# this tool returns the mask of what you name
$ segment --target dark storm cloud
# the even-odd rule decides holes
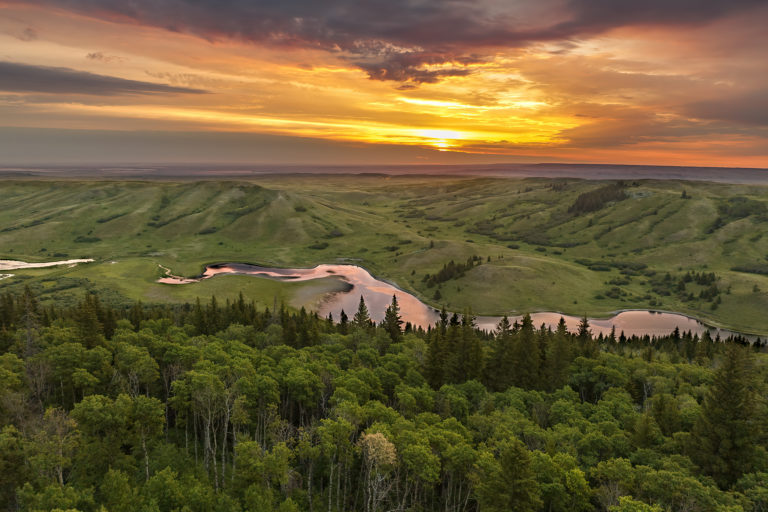
[[[766,5],[766,0],[569,0],[568,7],[574,16],[572,20],[559,25],[559,29],[567,31],[573,30],[579,32],[602,31],[621,26],[640,25],[685,25],[705,23],[745,9]]]
[[[202,90],[137,81],[73,70],[68,68],[36,66],[9,62],[0,62],[0,91],[13,92],[24,92],[66,94],[80,94],[106,96],[125,94],[191,93],[195,94],[206,93]]]
[[[135,23],[195,34],[208,39],[233,38],[257,43],[322,49],[333,52],[343,52],[367,72],[372,79],[419,82],[434,82],[442,77],[467,74],[461,58],[499,47],[520,47],[538,41],[557,41],[601,32],[617,27],[641,24],[675,25],[708,22],[748,8],[766,4],[764,0],[570,0],[563,4],[560,0],[552,0],[549,13],[528,14],[523,4],[459,0],[268,0],[134,0],[34,0],[39,4],[55,6],[90,16],[121,22]],[[445,69],[425,69],[426,64],[445,64]]]

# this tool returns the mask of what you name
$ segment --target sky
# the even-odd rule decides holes
[[[417,164],[555,162],[736,167],[768,167],[768,0],[36,0],[21,2],[0,0],[0,165],[217,163],[226,164]]]

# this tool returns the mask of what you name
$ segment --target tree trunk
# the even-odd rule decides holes
[[[225,408],[224,427],[222,439],[221,467],[222,483],[222,488],[224,487],[226,462],[227,444],[228,431],[230,412],[230,407],[229,403],[225,404]]]
[[[194,434],[195,460],[196,466],[198,463],[198,443],[199,445],[198,436],[198,427],[197,414],[193,415]]]
[[[312,483],[313,465],[311,461],[310,461],[308,469],[307,484],[307,492],[308,498],[309,512],[313,512],[312,493]]]
[[[342,467],[342,463],[340,459],[337,475],[337,484],[336,507],[338,512],[342,510],[340,505],[341,495],[341,485]]]
[[[233,425],[232,436],[232,466],[231,481],[233,484],[235,480],[236,468],[236,456],[237,434],[237,429]]]
[[[204,461],[203,463],[207,473],[209,469],[209,456],[211,448],[210,437],[210,420],[207,416],[205,420],[204,445]]]
[[[335,457],[331,460],[329,480],[328,491],[328,512],[332,512],[332,501],[333,479],[333,472],[335,465]]]
[[[146,436],[142,432],[141,439],[142,447],[144,455],[145,463],[145,473],[146,481],[148,482],[150,474],[149,469],[149,459],[146,441]]]

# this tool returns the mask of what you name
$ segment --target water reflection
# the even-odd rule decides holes
[[[377,322],[383,319],[385,310],[395,294],[399,304],[403,321],[425,328],[439,321],[439,312],[408,293],[389,283],[376,279],[366,269],[353,265],[324,264],[308,269],[271,268],[245,264],[230,263],[209,265],[200,278],[186,278],[174,276],[166,268],[167,276],[157,281],[168,284],[184,284],[210,278],[222,274],[249,275],[287,281],[304,281],[335,276],[351,284],[349,291],[334,293],[324,300],[318,309],[318,313],[323,316],[330,314],[338,321],[342,309],[351,318],[357,310],[360,296],[363,296],[372,319]],[[730,330],[711,328],[695,319],[680,314],[642,310],[621,311],[608,319],[588,319],[594,335],[608,335],[614,327],[617,336],[647,335],[656,336],[667,335],[677,328],[682,332],[689,331],[700,335],[709,330],[713,338],[718,335],[723,338],[737,334]],[[543,324],[554,329],[562,316],[571,332],[577,329],[581,318],[553,312],[541,312],[531,314],[534,325],[538,327]],[[478,316],[475,323],[482,329],[494,330],[501,317],[489,316]],[[509,316],[510,322],[520,320],[522,316]]]

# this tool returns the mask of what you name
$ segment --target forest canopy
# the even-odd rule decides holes
[[[259,310],[243,297],[220,304],[216,299],[179,306],[135,305],[128,309],[113,309],[87,293],[76,307],[40,307],[30,291],[0,297],[0,500],[7,510],[160,511],[515,511],[760,511],[768,507],[768,455],[765,448],[766,356],[761,342],[750,345],[743,339],[715,340],[677,331],[660,338],[592,335],[586,318],[574,333],[561,322],[556,329],[503,319],[493,334],[476,329],[471,312],[447,315],[427,331],[402,324],[395,297],[381,326],[371,322],[363,299],[351,322],[345,313],[338,322],[306,311]]]

